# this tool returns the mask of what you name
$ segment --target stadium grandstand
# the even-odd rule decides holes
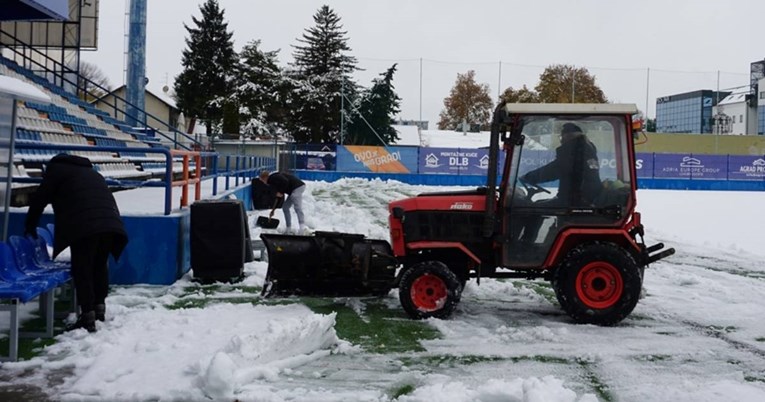
[[[110,268],[110,284],[171,284],[190,269],[190,205],[198,200],[205,202],[235,198],[241,201],[245,210],[250,208],[249,182],[262,169],[276,169],[277,148],[272,142],[258,151],[235,147],[227,154],[216,152],[163,119],[145,111],[145,39],[146,0],[130,0],[130,45],[138,44],[142,51],[130,52],[124,98],[79,74],[80,52],[98,49],[98,0],[4,0],[0,11],[0,174],[4,178],[0,182],[0,244],[24,232],[23,224],[29,197],[41,181],[46,164],[56,154],[64,152],[87,157],[115,192],[119,191],[132,204],[163,200],[163,208],[136,210],[135,205],[120,205],[130,242],[121,259]],[[42,225],[53,224],[53,214],[45,213],[41,220]],[[144,194],[148,189],[153,195],[147,199],[132,196],[132,191]],[[99,107],[83,99],[97,99]]]
[[[167,150],[199,151],[205,148],[198,140],[178,130],[165,120],[147,113],[143,106],[145,60],[143,52],[131,52],[128,67],[127,93],[125,98],[112,94],[106,109],[114,109],[113,113],[105,112],[102,98],[101,109],[82,99],[97,99],[99,94],[111,92],[79,74],[80,52],[98,48],[98,17],[99,1],[57,0],[7,0],[0,11],[0,74],[34,86],[49,98],[50,102],[21,101],[15,102],[13,157],[8,166],[14,180],[11,205],[22,205],[48,160],[57,153],[64,151],[87,157],[92,161],[96,169],[116,187],[122,189],[142,186],[153,179],[177,179],[184,173],[183,156],[175,153],[168,164]],[[193,177],[202,175],[213,159],[216,164],[254,167],[255,162],[218,163],[218,154],[206,152],[198,168],[194,158],[187,158],[189,165],[185,169]],[[145,26],[146,0],[131,1],[131,26]],[[145,31],[131,29],[129,41],[145,46]]]

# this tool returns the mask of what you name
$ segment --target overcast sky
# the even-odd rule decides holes
[[[429,120],[432,129],[458,73],[475,70],[478,81],[489,85],[495,99],[499,88],[527,86],[533,89],[542,70],[550,64],[570,64],[588,68],[610,101],[636,104],[653,118],[656,97],[703,89],[722,89],[748,85],[750,62],[765,59],[762,36],[765,1],[761,0],[609,0],[538,0],[534,1],[458,0],[315,1],[301,0],[219,0],[238,50],[250,40],[261,40],[263,51],[280,49],[279,60],[284,65],[292,60],[293,46],[306,29],[314,25],[312,17],[323,4],[328,4],[341,18],[352,52],[364,70],[356,74],[357,82],[365,86],[394,63],[400,65],[393,84],[402,99],[401,118]],[[191,15],[199,16],[200,0],[148,0],[146,73],[150,90],[158,91],[181,71],[181,53],[187,33],[182,24],[192,24]],[[83,53],[83,60],[95,63],[108,75],[114,87],[124,83],[124,55],[127,0],[102,0],[100,4],[99,51]]]

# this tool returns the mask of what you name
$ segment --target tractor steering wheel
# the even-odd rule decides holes
[[[530,183],[522,180],[519,177],[518,182],[523,186],[527,193],[527,197],[530,201],[533,196],[539,193],[546,193],[550,194],[550,191],[543,187],[536,184]]]

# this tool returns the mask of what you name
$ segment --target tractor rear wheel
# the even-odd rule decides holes
[[[633,257],[624,249],[613,243],[595,242],[581,245],[571,250],[554,274],[553,285],[558,300],[562,307],[576,322],[600,325],[614,325],[630,314],[636,305],[640,295],[642,283],[640,268]]]
[[[453,312],[461,297],[462,287],[458,278],[446,265],[438,261],[425,261],[414,265],[407,269],[401,276],[399,287],[399,297],[402,306],[409,316],[415,319],[423,319],[432,317],[439,318],[448,318]]]

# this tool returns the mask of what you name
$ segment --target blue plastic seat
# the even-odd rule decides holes
[[[53,247],[53,235],[49,232],[47,228],[39,227],[37,227],[36,230],[38,237],[42,238],[45,242],[47,246],[52,247]]]
[[[71,266],[70,262],[58,261],[52,260],[49,253],[46,242],[43,238],[38,236],[37,239],[26,238],[33,244],[33,257],[36,264],[41,267],[52,269],[59,269],[70,270]]]
[[[35,246],[30,239],[18,235],[10,236],[8,241],[14,258],[19,271],[32,278],[39,280],[44,280],[56,286],[66,283],[72,278],[69,269],[65,268],[57,268],[42,266],[35,261]]]
[[[56,281],[52,281],[51,278],[41,278],[28,275],[19,270],[13,250],[8,244],[0,242],[0,281],[9,285],[17,289],[23,289],[38,294],[53,288],[56,286]]]
[[[0,299],[17,299],[22,303],[26,303],[43,292],[47,287],[32,285],[31,287],[29,283],[12,283],[0,281]]]
[[[41,337],[52,338],[54,333],[54,290],[58,285],[52,276],[42,277],[31,276],[20,271],[16,265],[16,259],[12,248],[6,243],[0,241],[0,298],[10,300],[10,303],[0,304],[0,311],[6,311],[10,312],[8,344],[8,354],[0,357],[0,361],[16,361],[18,357],[19,337]],[[19,331],[20,323],[20,316],[19,305],[30,301],[39,296],[39,315],[45,319],[45,332],[23,333]]]

